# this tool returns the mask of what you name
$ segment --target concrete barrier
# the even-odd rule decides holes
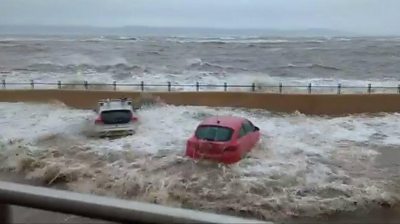
[[[174,105],[208,106],[213,107],[232,107],[255,108],[264,109],[275,112],[293,112],[298,111],[305,114],[320,115],[340,115],[360,113],[400,112],[400,94],[357,94],[337,95],[315,94],[280,94],[245,92],[147,92],[101,91],[75,90],[0,90],[0,102],[47,102],[56,100],[64,103],[68,106],[81,109],[93,109],[99,99],[129,97],[135,99],[139,99],[144,94],[148,94],[159,97],[166,103]]]
[[[11,211],[9,205],[5,204],[0,204],[0,222],[4,224],[9,224],[10,222],[11,215],[10,213]]]
[[[271,224],[273,223],[263,221],[216,214],[180,208],[170,207],[155,204],[104,197],[59,190],[0,181],[0,202],[4,204],[0,206],[0,223],[10,222],[9,206],[5,204],[16,205],[38,209],[82,216],[90,218],[100,219],[123,223],[137,223],[141,224],[148,223],[202,223],[216,224],[221,223],[232,224],[230,223],[245,224],[251,223],[258,224]]]

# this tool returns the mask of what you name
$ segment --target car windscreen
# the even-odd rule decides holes
[[[132,116],[132,112],[129,110],[112,110],[110,111],[103,111],[101,114],[101,118],[104,124],[122,124],[129,123],[131,120]]]
[[[230,128],[218,126],[201,126],[196,130],[195,137],[199,139],[211,141],[228,141],[231,139],[233,132],[234,131]]]

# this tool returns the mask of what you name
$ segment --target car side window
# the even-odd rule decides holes
[[[240,138],[246,135],[247,133],[246,129],[245,129],[244,125],[242,125],[239,132],[239,138]]]
[[[254,125],[249,121],[247,119],[244,123],[244,126],[246,133],[250,133],[254,131],[255,129]]]

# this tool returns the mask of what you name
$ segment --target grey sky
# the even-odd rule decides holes
[[[326,28],[368,34],[400,34],[400,0],[0,0],[0,24],[5,25],[23,24],[48,25],[79,25],[112,26],[138,25],[153,26],[217,27],[232,28],[269,28],[292,29],[317,28]]]

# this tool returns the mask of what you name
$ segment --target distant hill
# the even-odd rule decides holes
[[[353,36],[354,34],[328,29],[315,29],[293,30],[265,29],[228,29],[206,28],[188,28],[166,27],[153,27],[137,26],[115,27],[104,27],[82,26],[54,26],[20,25],[16,26],[6,25],[0,25],[0,35],[118,35],[125,36],[123,35],[132,36],[196,36],[194,37],[203,36],[211,37],[230,36],[253,36],[298,37],[330,36]]]

